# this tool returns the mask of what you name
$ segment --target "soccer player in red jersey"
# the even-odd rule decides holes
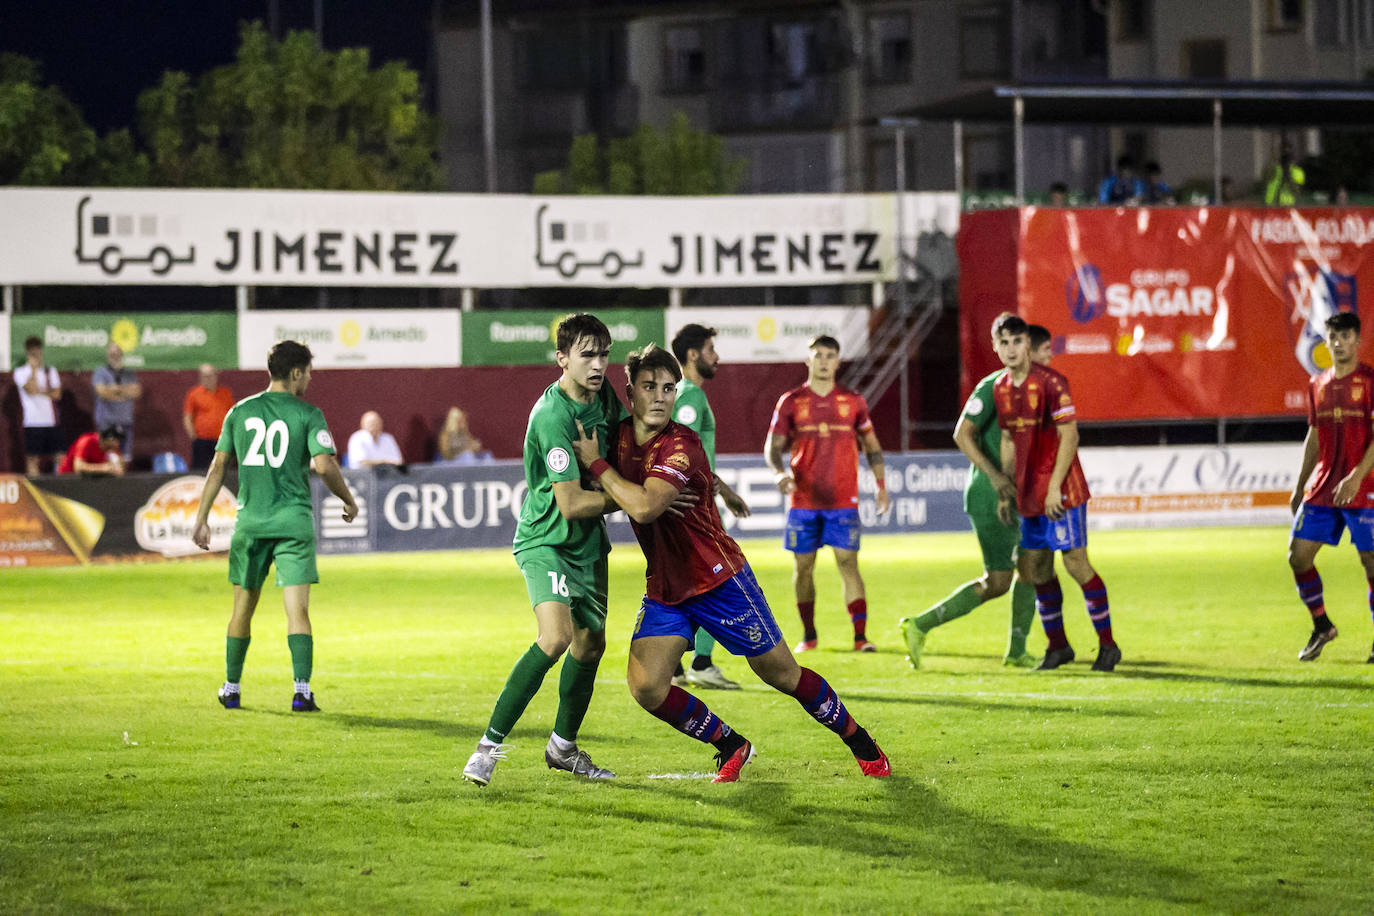
[[[626,359],[631,414],[613,431],[607,459],[599,458],[597,441],[580,430],[573,444],[579,460],[601,484],[609,501],[627,511],[647,562],[646,591],[632,637],[627,678],[632,695],[643,708],[685,734],[716,747],[718,770],[714,782],[733,782],[756,753],[753,744],[718,717],[701,700],[671,683],[674,667],[691,643],[695,627],[706,629],[727,651],[743,656],[762,681],[797,700],[816,720],[838,734],[854,755],[864,775],[883,779],[891,774],[889,761],[866,730],[861,728],[823,677],[798,665],[784,640],[765,598],[737,543],[725,533],[714,499],[704,498],[676,514],[667,511],[684,491],[710,495],[714,486],[711,466],[698,436],[690,428],[671,420],[681,370],[673,355],[651,344]]]
[[[1058,371],[1031,361],[1028,324],[1016,315],[1002,315],[993,325],[998,355],[1008,371],[993,386],[1001,434],[1001,467],[1014,469],[1016,504],[1004,497],[999,501],[998,512],[1009,523],[1019,511],[1021,534],[1017,564],[1018,574],[1036,588],[1036,607],[1049,643],[1038,670],[1051,670],[1074,660],[1075,654],[1065,635],[1062,618],[1063,595],[1053,571],[1054,551],[1061,552],[1065,569],[1080,585],[1100,645],[1092,670],[1112,671],[1122,655],[1113,638],[1106,586],[1088,561],[1086,513],[1089,489],[1076,453],[1078,440],[1076,417],[1067,379]]]
[[[765,447],[765,458],[782,493],[790,497],[784,546],[794,554],[794,593],[804,632],[795,652],[816,649],[814,565],[819,547],[831,545],[842,581],[844,599],[854,628],[854,651],[877,651],[866,635],[867,608],[865,587],[857,565],[861,526],[858,511],[858,452],[861,445],[875,478],[877,513],[887,513],[891,499],[886,489],[883,453],[862,395],[836,384],[840,347],[835,337],[820,335],[809,344],[807,383],[784,393],[776,404]],[[784,465],[781,451],[790,445],[790,465]]]
[[[1370,477],[1374,464],[1374,368],[1357,360],[1362,323],[1355,312],[1338,312],[1325,320],[1326,342],[1334,365],[1309,381],[1308,426],[1301,468],[1290,503],[1295,514],[1288,554],[1300,597],[1309,610],[1315,628],[1298,658],[1304,662],[1317,659],[1325,646],[1339,634],[1325,612],[1322,582],[1313,562],[1322,544],[1338,545],[1343,530],[1347,527],[1370,585],[1369,602],[1374,615],[1374,478]],[[1367,660],[1374,664],[1374,649]]]

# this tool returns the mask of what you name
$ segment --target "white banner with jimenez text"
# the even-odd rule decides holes
[[[519,195],[320,192],[258,190],[74,189],[0,188],[0,285],[115,284],[525,288],[530,287],[705,287],[820,285],[890,281],[896,278],[897,197],[892,194],[769,195],[702,197],[532,197]],[[937,231],[953,238],[960,220],[957,194],[921,192],[904,195],[900,209],[907,239]]]
[[[268,352],[276,342],[289,339],[306,344],[312,350],[314,368],[350,368],[455,367],[461,363],[460,312],[447,309],[404,310],[282,310],[244,312],[238,318],[238,364],[241,369],[266,368]]]

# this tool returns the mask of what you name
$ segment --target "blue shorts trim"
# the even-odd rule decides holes
[[[689,598],[677,605],[668,605],[644,596],[631,640],[654,636],[679,636],[690,643],[697,627],[704,629],[731,654],[746,657],[755,657],[766,653],[782,642],[783,637],[764,595],[751,569],[747,565],[739,573],[707,592]]]
[[[1315,505],[1304,502],[1300,507],[1292,526],[1292,536],[1333,546],[1338,544],[1345,529],[1349,528],[1352,544],[1358,551],[1374,551],[1374,508],[1363,508],[1359,509],[1330,507]]]
[[[1067,510],[1062,518],[1055,520],[1045,515],[1021,518],[1021,535],[1020,548],[1025,549],[1042,549],[1060,551],[1087,547],[1087,505],[1083,504]]]
[[[788,510],[784,547],[791,552],[804,554],[817,552],[822,545],[849,550],[858,550],[860,545],[861,524],[857,508],[837,509],[793,509]]]

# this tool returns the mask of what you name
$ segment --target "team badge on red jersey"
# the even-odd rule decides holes
[[[691,462],[689,458],[684,451],[679,450],[670,455],[666,460],[666,464],[680,471],[684,471],[690,466]]]

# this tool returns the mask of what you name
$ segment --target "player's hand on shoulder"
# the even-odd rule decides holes
[[[599,449],[599,443],[594,429],[589,437],[580,421],[575,421],[578,435],[572,443],[579,462],[584,467],[588,467],[601,457]]]

